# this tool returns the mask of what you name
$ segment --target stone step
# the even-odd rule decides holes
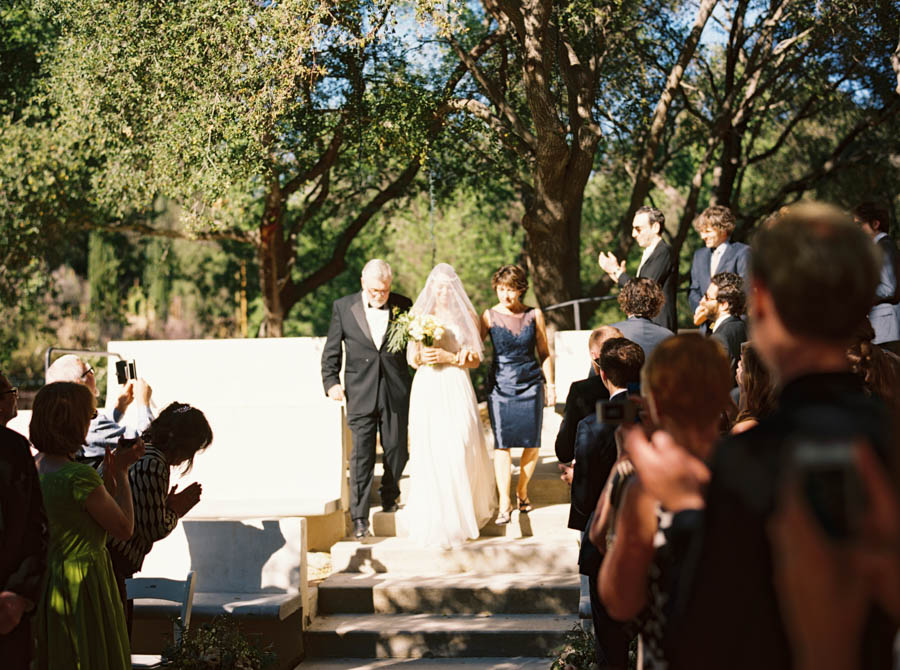
[[[408,670],[546,670],[549,666],[549,659],[545,657],[521,657],[503,658],[490,657],[486,658],[429,658],[407,659],[382,659],[378,660],[360,659],[308,659],[294,670],[382,670],[387,669]]]
[[[522,572],[571,574],[577,571],[578,545],[574,535],[567,538],[526,538],[484,537],[471,541],[456,549],[446,550],[419,547],[404,537],[366,538],[362,541],[346,540],[335,544],[331,549],[333,572],[373,573],[444,574],[471,572],[486,574]]]
[[[529,498],[533,504],[539,504],[543,505],[568,503],[570,499],[570,490],[568,485],[559,478],[559,473],[554,459],[552,471],[548,469],[542,472],[536,472],[529,482],[528,491]],[[378,464],[369,500],[372,505],[381,504],[379,489],[381,480],[380,467]],[[409,499],[410,477],[406,474],[401,477],[400,486],[401,494],[400,499],[401,503]],[[518,469],[515,468],[510,487],[510,499],[515,502]]]
[[[536,502],[534,508],[530,513],[513,512],[510,523],[498,526],[493,518],[480,531],[481,537],[503,537],[512,538],[537,537],[577,538],[579,534],[567,527],[569,512],[569,503],[543,506]],[[370,527],[375,537],[407,537],[409,533],[406,510],[402,507],[396,512],[382,513],[380,506],[370,509]]]
[[[529,574],[525,573],[499,574],[404,575],[336,573],[330,576],[318,586],[318,612],[323,615],[336,613],[383,614],[419,613],[445,614],[498,614],[524,612],[532,614],[572,614],[578,611],[580,588],[579,576],[573,571],[567,575]]]
[[[304,635],[307,658],[413,658],[426,657],[545,656],[562,643],[566,633],[579,623],[577,615],[500,614],[491,616],[459,615],[451,617],[430,614],[345,614],[318,617]]]

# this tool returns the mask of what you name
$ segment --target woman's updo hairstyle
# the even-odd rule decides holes
[[[528,283],[525,271],[519,265],[504,265],[493,274],[491,284],[494,291],[500,286],[504,286],[512,288],[519,291],[519,300],[528,291]]]
[[[34,400],[32,415],[29,428],[30,440],[38,451],[50,454],[66,456],[74,454],[83,446],[95,408],[95,399],[92,392],[84,385],[72,382],[55,382],[46,385],[39,390]]]
[[[192,467],[194,456],[200,451],[209,446],[213,439],[212,431],[203,413],[189,404],[174,402],[167,406],[142,434],[144,442],[165,453],[171,464],[185,463],[183,473],[189,472]]]

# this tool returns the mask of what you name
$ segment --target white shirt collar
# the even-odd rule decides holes
[[[882,238],[887,237],[887,233],[883,232],[879,232],[874,236],[873,240],[875,243],[879,242]]]
[[[623,389],[617,391],[610,396],[610,400],[620,395],[625,394],[627,393],[627,389]]]
[[[640,270],[655,250],[661,240],[661,237],[658,237],[653,243],[644,249],[642,255],[638,270],[639,273]]]
[[[728,313],[723,313],[718,316],[712,327],[712,332],[716,331],[724,320],[728,319],[731,315]]]

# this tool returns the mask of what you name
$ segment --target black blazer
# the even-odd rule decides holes
[[[736,373],[737,365],[741,355],[741,346],[747,339],[747,331],[746,324],[738,317],[730,316],[721,322],[718,328],[711,336],[721,342],[725,348],[731,360],[731,364],[733,381]]]
[[[666,299],[664,306],[658,315],[651,320],[673,332],[677,332],[676,297],[676,269],[674,255],[670,246],[661,240],[636,276],[640,278],[647,278],[655,280],[660,284]],[[618,280],[619,288],[623,287],[632,277],[627,273],[623,273]]]
[[[342,362],[341,342],[345,347],[346,364],[344,388],[346,399],[348,416],[366,415],[375,411],[380,381],[384,384],[391,411],[403,417],[408,416],[409,395],[411,382],[405,351],[390,353],[386,351],[387,334],[380,348],[376,348],[369,331],[364,310],[362,293],[355,293],[334,301],[332,317],[322,357],[322,378],[325,391],[339,383]],[[393,321],[393,310],[396,306],[401,311],[407,311],[412,305],[411,299],[392,292],[385,306],[392,312],[389,320]]]
[[[595,413],[591,413],[578,424],[575,445],[575,461],[571,491],[571,501],[568,527],[577,530],[584,530],[588,521],[595,509],[603,488],[617,457],[617,452],[614,434],[617,426],[600,423]],[[628,393],[621,393],[610,401],[614,403],[625,403]]]
[[[564,413],[555,444],[555,451],[558,460],[563,463],[568,463],[574,459],[576,432],[580,421],[593,412],[598,401],[609,399],[609,394],[599,374],[588,378],[574,382],[571,386],[566,400]]]

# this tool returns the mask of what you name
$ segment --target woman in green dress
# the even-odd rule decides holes
[[[31,441],[40,453],[36,459],[40,483],[48,518],[50,540],[46,588],[38,607],[34,626],[38,641],[35,668],[42,670],[69,668],[81,670],[126,670],[131,668],[129,643],[123,611],[106,545],[108,535],[120,539],[129,539],[133,530],[133,508],[127,468],[143,454],[143,444],[106,454],[104,480],[92,467],[74,462],[74,455],[83,444],[92,418],[96,413],[93,394],[83,385],[67,382],[56,382],[43,387],[35,397],[30,428]]]

